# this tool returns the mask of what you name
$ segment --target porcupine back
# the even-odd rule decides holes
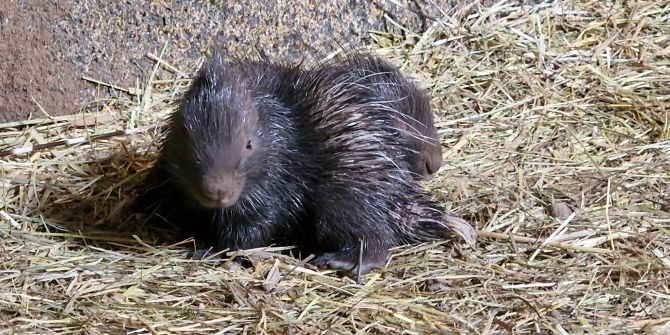
[[[367,53],[355,52],[347,52],[328,61],[325,66],[335,67],[339,71],[348,72],[350,76],[350,81],[369,91],[368,96],[373,103],[383,103],[376,108],[381,112],[391,114],[391,128],[397,131],[398,135],[404,137],[405,144],[400,152],[401,156],[397,161],[406,163],[410,171],[414,173],[415,179],[426,179],[440,168],[442,161],[442,152],[429,99],[427,93],[414,82],[400,72],[398,68],[383,59]]]
[[[153,212],[155,220],[165,219],[177,225],[185,236],[194,236],[206,246],[213,246],[217,249],[242,249],[266,246],[273,242],[281,243],[292,239],[293,233],[302,236],[310,233],[301,231],[310,227],[295,223],[304,212],[306,194],[312,168],[305,166],[313,161],[304,156],[310,154],[305,150],[300,150],[299,135],[302,126],[293,116],[293,112],[283,106],[281,94],[284,81],[281,76],[291,76],[296,67],[281,67],[266,63],[232,58],[225,61],[216,54],[198,73],[169,120],[166,136],[162,144],[160,156],[144,182],[134,206],[135,211]],[[230,168],[224,160],[237,159],[245,149],[231,144],[239,137],[245,135],[247,129],[246,135],[253,139],[253,152],[240,161],[236,174],[241,176],[239,201],[227,208],[208,208],[198,200],[212,184],[216,187],[216,181],[208,181],[204,178]]]
[[[388,112],[398,107],[389,105],[389,94],[383,87],[371,88],[363,83],[360,71],[352,71],[350,66],[335,66],[320,64],[304,72],[296,82],[291,108],[307,111],[320,139],[319,156],[320,168],[313,194],[315,206],[315,221],[318,242],[330,250],[315,259],[316,264],[355,272],[359,253],[364,257],[361,266],[363,272],[382,264],[386,259],[388,248],[412,242],[423,241],[457,234],[468,242],[473,241],[474,230],[463,220],[447,215],[443,207],[430,199],[411,176],[411,170],[399,159],[410,145],[406,136],[398,136],[397,125],[397,114]],[[362,240],[363,246],[362,253],[359,246]]]

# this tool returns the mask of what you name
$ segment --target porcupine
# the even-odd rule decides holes
[[[404,135],[398,136],[399,116],[417,114],[417,111],[399,110],[399,108],[411,108],[414,104],[402,102],[424,100],[423,92],[401,76],[398,70],[369,54],[357,53],[336,61],[328,61],[309,68],[294,82],[289,107],[294,110],[306,111],[320,139],[319,154],[320,169],[312,195],[317,208],[314,219],[315,231],[323,251],[328,249],[312,262],[318,265],[356,273],[359,265],[363,273],[383,264],[387,258],[388,249],[394,246],[456,235],[470,244],[474,243],[475,232],[466,221],[446,213],[444,207],[434,201],[411,177],[413,168],[409,165],[419,160],[414,156],[405,155],[415,143],[410,142],[413,137]],[[358,264],[360,255],[362,263]]]
[[[434,121],[433,113],[427,93],[416,84],[403,75],[397,67],[382,59],[367,53],[355,52],[346,52],[321,65],[320,72],[325,65],[332,70],[349,73],[350,81],[355,81],[358,86],[363,87],[369,91],[368,98],[377,102],[382,101],[387,109],[382,112],[391,113],[395,120],[393,124],[399,135],[404,137],[406,144],[403,148],[400,159],[406,162],[410,171],[414,173],[415,179],[426,179],[440,168],[442,161],[442,151]]]
[[[170,116],[158,159],[139,187],[139,194],[131,206],[130,211],[150,214],[150,220],[166,220],[174,224],[187,236],[194,236],[201,245],[219,250],[230,249],[245,249],[266,246],[272,242],[289,243],[292,231],[310,227],[297,224],[299,216],[305,213],[308,186],[313,178],[310,154],[301,142],[306,136],[297,133],[304,128],[298,115],[284,106],[278,90],[284,82],[281,76],[290,76],[298,67],[276,67],[269,63],[259,63],[240,60],[226,61],[221,54],[215,54],[197,73],[188,89],[181,98],[174,113]],[[200,256],[203,249],[195,253]]]
[[[475,234],[465,221],[448,215],[414,181],[404,161],[398,159],[409,145],[404,136],[398,136],[396,116],[388,112],[387,97],[371,97],[371,91],[357,84],[361,77],[344,67],[321,64],[310,66],[282,64],[265,59],[232,59],[226,62],[220,57],[215,57],[201,69],[170,120],[169,130],[158,161],[148,177],[145,189],[136,202],[143,207],[162,197],[164,202],[157,201],[158,213],[194,235],[201,236],[217,250],[254,248],[275,243],[297,244],[317,253],[313,264],[345,271],[365,273],[385,262],[389,247],[455,234],[470,242]]]

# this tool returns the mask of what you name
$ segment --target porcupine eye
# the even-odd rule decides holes
[[[253,146],[252,148],[252,144],[251,140],[249,140],[246,145],[246,149],[248,150],[252,150]]]

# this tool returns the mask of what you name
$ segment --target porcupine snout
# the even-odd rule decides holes
[[[236,172],[231,172],[229,173],[224,173],[208,174],[203,177],[202,187],[203,191],[203,199],[199,199],[203,206],[211,208],[226,208],[235,204],[240,198],[242,187],[240,178],[237,177]]]

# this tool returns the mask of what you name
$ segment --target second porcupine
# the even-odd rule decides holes
[[[414,173],[415,179],[426,179],[440,168],[442,161],[442,152],[429,99],[425,91],[399,71],[397,67],[379,57],[370,54],[353,51],[339,55],[321,65],[316,71],[332,71],[349,73],[349,80],[357,83],[359,87],[364,88],[369,91],[367,98],[372,100],[384,102],[384,108],[378,108],[382,112],[390,114],[395,121],[392,125],[405,140],[406,144],[401,152],[401,159],[406,162],[410,171]]]
[[[367,73],[382,73],[384,63],[370,55],[358,54],[344,61],[345,66],[332,66],[332,62],[316,65],[303,72],[299,79],[294,81],[289,108],[308,112],[322,144],[318,147],[320,167],[318,177],[312,194],[317,208],[314,222],[319,242],[324,250],[331,250],[318,256],[312,263],[355,273],[361,256],[361,271],[365,272],[386,262],[389,247],[455,235],[470,244],[474,243],[475,232],[466,221],[447,214],[443,206],[430,199],[430,195],[419,186],[410,176],[412,168],[403,167],[403,162],[410,163],[414,160],[398,160],[412,145],[410,136],[397,136],[398,114],[412,114],[416,111],[398,111],[397,108],[411,108],[411,104],[400,105],[397,101],[407,97],[402,94],[422,93],[407,81],[393,76],[401,76],[397,69],[388,73],[391,92],[383,90],[387,80],[361,75]]]
[[[306,70],[265,60],[235,60],[224,62],[215,56],[199,73],[174,115],[159,159],[135,204],[139,210],[157,205],[159,215],[172,221],[190,233],[200,236],[216,249],[241,249],[268,245],[273,242],[303,246],[316,252],[315,264],[356,273],[359,265],[362,274],[384,263],[389,247],[456,234],[471,242],[475,233],[464,220],[446,215],[443,208],[431,200],[394,159],[407,145],[394,128],[394,118],[388,113],[378,113],[388,107],[357,85],[355,74],[322,66]]]

